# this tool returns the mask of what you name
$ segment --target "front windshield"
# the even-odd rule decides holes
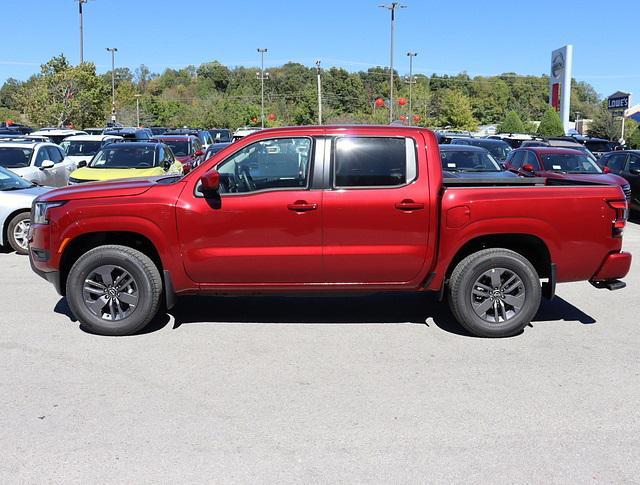
[[[98,141],[93,141],[68,140],[61,142],[60,147],[65,151],[68,156],[82,156],[93,157],[99,150],[101,148],[102,142]]]
[[[175,156],[189,156],[189,141],[172,141],[164,140],[164,143],[170,147]]]
[[[564,153],[562,154],[543,154],[542,159],[545,170],[572,173],[602,173],[602,171],[595,162],[588,157],[588,156],[581,153]]]
[[[0,167],[0,191],[6,191],[22,189],[31,187],[33,184],[5,169]]]
[[[445,150],[441,151],[442,168],[446,171],[486,172],[502,171],[496,160],[486,151],[474,150],[466,150],[462,149],[460,150],[451,151]]]
[[[480,142],[476,145],[488,150],[490,153],[496,160],[505,161],[509,153],[513,150],[508,144],[494,143],[490,143],[484,144]]]
[[[7,168],[21,168],[29,166],[33,150],[29,148],[13,147],[0,147],[0,166]]]
[[[156,166],[155,151],[154,147],[126,147],[119,145],[118,147],[104,148],[92,159],[89,165],[92,168],[123,169],[144,169]]]

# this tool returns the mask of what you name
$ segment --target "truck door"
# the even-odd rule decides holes
[[[216,165],[222,179],[219,198],[205,198],[196,185],[195,189],[186,189],[178,202],[177,213],[179,235],[184,265],[187,273],[196,282],[218,284],[293,284],[322,281],[322,188],[311,189],[314,143],[311,137],[279,137],[257,141],[238,150]]]
[[[330,283],[390,283],[407,282],[417,277],[424,265],[427,253],[429,222],[429,190],[426,169],[418,175],[418,153],[424,156],[425,150],[418,139],[401,137],[359,136],[338,136],[332,140],[331,158],[330,189],[325,192],[323,200],[324,222],[324,263],[326,280]]]

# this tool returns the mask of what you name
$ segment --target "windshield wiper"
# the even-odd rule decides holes
[[[10,191],[26,189],[28,187],[8,187],[10,188],[2,189],[2,191]]]

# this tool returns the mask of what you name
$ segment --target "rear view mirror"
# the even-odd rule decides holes
[[[79,161],[77,165],[77,168],[82,168],[87,166],[88,164],[86,160],[81,160],[83,161]]]
[[[54,162],[50,160],[44,160],[41,165],[40,168],[42,170],[50,169],[54,167]]]
[[[220,186],[220,175],[218,171],[213,169],[205,173],[200,179],[201,184],[202,188],[202,192],[206,195],[208,193],[214,193],[218,191]]]

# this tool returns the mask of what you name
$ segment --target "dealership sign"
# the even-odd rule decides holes
[[[567,45],[552,52],[551,60],[550,79],[550,91],[549,102],[552,107],[560,113],[560,117],[563,123],[565,134],[569,129],[569,119],[570,105],[571,83],[572,69],[573,45]]]
[[[630,94],[618,91],[608,97],[608,109],[614,111],[623,111],[630,107]]]

